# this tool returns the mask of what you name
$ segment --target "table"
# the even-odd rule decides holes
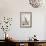
[[[17,45],[15,46],[41,46],[39,45],[44,46],[46,46],[46,40],[43,40],[35,41],[23,40],[11,40],[10,42],[10,40],[6,43]],[[22,44],[23,44],[24,45],[22,45]]]

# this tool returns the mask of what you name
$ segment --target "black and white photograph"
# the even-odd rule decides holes
[[[32,12],[20,12],[20,27],[26,28],[30,28],[32,25]]]

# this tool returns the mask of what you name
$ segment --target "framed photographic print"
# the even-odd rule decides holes
[[[27,28],[28,28],[32,27],[32,12],[20,12],[20,27]]]

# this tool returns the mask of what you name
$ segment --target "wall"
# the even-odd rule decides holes
[[[28,0],[0,0],[0,15],[1,17],[6,16],[6,17],[12,17],[13,19],[12,25],[10,31],[7,32],[10,33],[10,35],[11,35],[16,38],[17,40],[28,40],[29,39],[29,37],[31,37],[35,34],[37,35],[37,37],[39,40],[44,40],[45,39],[45,35],[46,33],[45,33],[45,28],[44,27],[45,27],[45,21],[46,21],[45,19],[45,15],[46,15],[46,9],[45,8],[34,8],[30,6],[29,1]],[[32,12],[32,27],[31,28],[20,28],[20,12]],[[0,35],[3,35],[1,34],[3,32],[1,31]],[[2,36],[0,36],[0,39],[2,39]],[[45,34],[44,33],[45,33]]]
[[[45,17],[44,21],[45,19],[44,30],[44,37],[46,40],[46,15]]]

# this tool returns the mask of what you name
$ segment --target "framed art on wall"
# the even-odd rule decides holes
[[[28,28],[32,27],[32,12],[20,12],[20,27],[27,28]]]

